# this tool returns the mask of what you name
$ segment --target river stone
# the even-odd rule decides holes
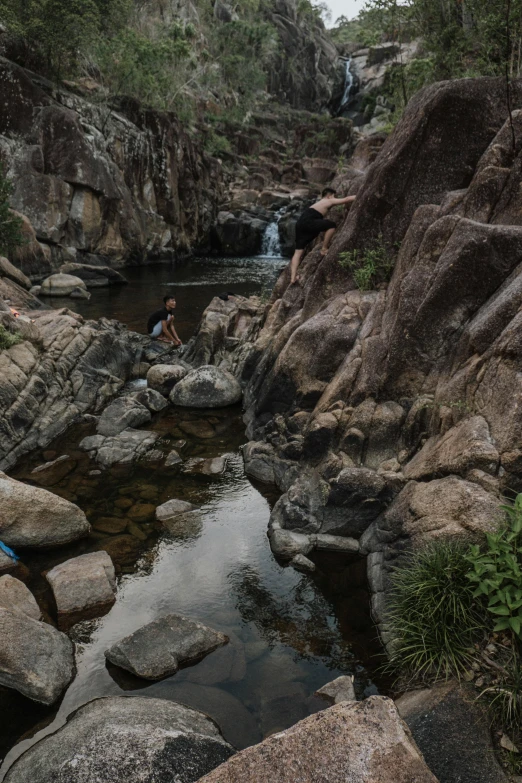
[[[76,289],[83,289],[87,293],[85,282],[79,277],[72,275],[58,273],[50,276],[43,281],[41,287],[41,294],[49,296],[68,296]]]
[[[169,451],[169,453],[165,461],[165,467],[170,467],[178,464],[182,462],[182,459],[176,450]]]
[[[7,574],[0,578],[0,606],[14,612],[20,612],[35,620],[40,620],[41,616],[41,611],[33,595],[23,582]]]
[[[355,538],[325,534],[317,534],[315,537],[315,544],[317,549],[321,550],[339,552],[350,554],[355,554],[359,552],[359,542]]]
[[[392,700],[385,697],[373,696],[361,703],[344,702],[310,716],[285,731],[270,736],[261,743],[240,752],[202,779],[199,783],[268,783],[294,783],[298,780],[312,783],[338,783],[342,782],[360,783],[437,783],[436,779],[427,767],[406,726],[401,719]]]
[[[355,692],[353,682],[353,677],[349,675],[345,675],[339,677],[323,686],[316,691],[314,695],[325,700],[330,704],[338,704],[345,701],[356,701]]]
[[[56,484],[76,467],[76,460],[72,459],[67,455],[62,456],[38,466],[32,470],[30,476],[31,480],[43,486],[52,486]]]
[[[90,619],[106,612],[115,602],[116,587],[114,566],[110,557],[105,551],[99,551],[78,556],[56,566],[46,574],[46,578],[51,586],[57,606],[59,624],[61,628],[67,629],[81,619]]]
[[[146,407],[133,398],[123,397],[115,400],[105,408],[99,420],[97,427],[97,433],[103,436],[113,436],[117,435],[124,430],[130,427],[136,427],[148,422],[151,420],[151,413]]]
[[[176,405],[194,408],[219,408],[238,403],[242,398],[242,393],[240,385],[236,378],[229,372],[211,365],[206,365],[191,371],[180,381],[176,385],[169,396],[170,401]]]
[[[290,565],[294,568],[299,571],[306,572],[312,572],[316,571],[316,567],[315,563],[306,557],[302,554],[299,554],[292,558]]]
[[[134,399],[153,413],[161,411],[168,405],[167,401],[163,395],[151,388],[147,388],[135,393]]]
[[[128,464],[146,456],[161,434],[154,432],[134,429],[130,427],[114,436],[105,437],[101,436],[90,436],[80,442],[80,448],[93,452],[90,456],[95,456],[96,460],[101,466],[106,468],[116,464]],[[94,442],[94,438],[104,438],[100,441]]]
[[[196,510],[198,507],[189,502],[177,499],[171,499],[156,508],[156,519],[160,522],[164,522],[179,515]]]
[[[47,547],[65,544],[87,535],[90,531],[90,526],[83,512],[74,504],[44,489],[27,485],[15,480],[0,472],[0,503],[2,510],[0,517],[0,539],[9,546],[34,547]]]
[[[194,459],[189,462],[183,470],[183,473],[210,476],[220,476],[226,471],[227,459],[223,457],[215,457],[217,458],[199,459]]]
[[[112,663],[144,679],[156,680],[174,674],[182,664],[188,664],[204,657],[217,648],[228,642],[228,637],[198,622],[177,614],[172,614],[156,620],[144,626],[115,644],[105,652],[106,658]]]
[[[272,551],[275,555],[284,559],[292,559],[298,554],[306,555],[313,550],[313,543],[310,536],[303,534],[293,532],[275,527],[272,527],[269,531],[269,540]]]
[[[164,699],[140,697],[105,697],[88,703],[72,714],[64,727],[34,745],[17,760],[7,774],[6,783],[92,783],[98,781],[106,783],[192,783],[230,757],[235,751],[222,737],[215,723],[201,712]]]
[[[0,608],[0,684],[18,691],[32,700],[49,705],[53,704],[72,680],[74,672],[74,661],[73,646],[67,636],[46,623],[40,622],[20,612]]]
[[[148,371],[146,376],[148,387],[167,397],[174,385],[187,375],[187,369],[181,365],[158,364],[151,367]]]

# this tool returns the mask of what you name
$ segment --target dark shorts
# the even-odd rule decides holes
[[[336,223],[323,217],[316,209],[309,208],[302,214],[296,224],[296,250],[302,250],[314,239],[322,233],[332,228],[336,228]]]

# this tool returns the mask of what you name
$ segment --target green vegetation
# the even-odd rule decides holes
[[[5,178],[1,164],[0,167],[0,255],[8,255],[14,249],[22,244],[22,235],[21,233],[22,221],[10,211],[9,204],[9,196],[11,192],[11,183]]]
[[[4,326],[0,324],[0,350],[4,350],[9,348],[21,342],[22,342],[22,337],[18,334],[13,334],[8,331]]]
[[[230,153],[232,150],[230,142],[227,137],[223,136],[211,129],[207,134],[205,141],[205,149],[211,156],[219,157],[224,154]]]
[[[363,250],[356,249],[339,253],[338,263],[341,267],[351,271],[355,282],[359,290],[364,291],[374,289],[379,284],[389,279],[394,263],[391,253],[384,243],[382,234],[375,241]]]
[[[434,544],[423,551],[412,556],[406,564],[397,568],[393,574],[388,621],[394,642],[390,665],[413,677],[438,679],[460,673],[471,665],[473,657],[473,643],[483,634],[484,622],[484,613],[480,603],[475,600],[473,587],[467,577],[469,566],[466,555],[468,549],[465,545],[442,541]]]

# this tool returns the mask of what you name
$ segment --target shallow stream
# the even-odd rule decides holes
[[[52,595],[42,574],[61,561],[83,553],[103,549],[110,553],[118,572],[117,601],[107,615],[75,625],[70,634],[77,644],[77,674],[57,710],[39,706],[13,691],[0,688],[0,757],[5,757],[0,779],[16,757],[44,734],[56,730],[75,709],[94,698],[105,695],[156,696],[182,702],[211,714],[230,743],[241,749],[327,705],[312,695],[317,688],[341,674],[354,673],[357,692],[375,692],[371,679],[379,651],[369,613],[364,560],[350,562],[336,555],[316,560],[319,570],[310,576],[278,563],[271,553],[266,533],[270,510],[278,495],[274,488],[251,483],[244,473],[240,447],[246,441],[240,407],[208,411],[169,408],[156,416],[150,428],[161,432],[163,449],[179,448],[184,465],[165,469],[145,462],[101,472],[77,446],[81,439],[94,431],[92,425],[81,425],[25,462],[10,474],[27,481],[32,467],[67,453],[69,472],[46,488],[77,503],[86,512],[93,529],[90,537],[65,548],[22,554],[28,585],[53,622],[56,615]],[[154,685],[106,664],[103,652],[113,643],[156,618],[172,612],[183,613],[228,634],[231,642],[201,661]],[[87,317],[114,316],[133,326],[134,320],[123,316],[132,310],[132,319],[146,321],[150,298],[146,293],[167,286],[165,267],[140,269],[116,295],[94,290],[91,302],[80,305]],[[154,522],[154,507],[171,498],[185,499],[201,507],[201,513],[179,528],[163,529]],[[213,478],[186,472],[193,457],[227,456],[226,472]],[[187,311],[183,324],[196,323],[210,299],[208,276],[201,292],[196,285],[185,287],[197,312]],[[273,268],[244,282],[249,291],[241,291],[232,264],[226,276],[234,285],[219,281],[220,290],[255,293],[268,281]]]

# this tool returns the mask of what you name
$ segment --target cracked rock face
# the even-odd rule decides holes
[[[106,783],[127,783],[131,780],[137,783],[193,783],[234,754],[233,748],[225,742],[213,721],[201,712],[167,700],[141,697],[111,697],[98,699],[83,706],[70,717],[65,726],[34,745],[16,761],[6,776],[6,783],[48,783],[51,779],[64,783],[91,783],[95,780],[102,780]]]

